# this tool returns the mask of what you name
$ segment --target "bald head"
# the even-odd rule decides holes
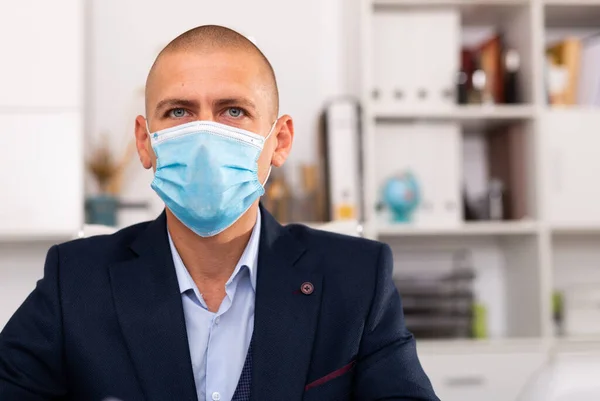
[[[148,92],[152,85],[162,60],[170,55],[179,54],[186,54],[203,55],[209,57],[211,53],[220,52],[232,52],[239,55],[239,63],[253,62],[259,73],[256,77],[264,87],[270,99],[271,107],[270,114],[277,117],[279,110],[279,94],[275,74],[271,64],[257,46],[244,36],[233,30],[225,27],[214,25],[204,25],[187,31],[172,40],[158,55],[148,75],[146,83],[146,100],[148,100]]]

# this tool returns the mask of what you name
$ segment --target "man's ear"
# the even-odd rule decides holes
[[[150,153],[150,141],[149,134],[147,131],[146,120],[142,115],[137,115],[135,122],[135,132],[136,146],[137,150],[142,166],[146,169],[152,168],[152,156]]]
[[[288,157],[292,147],[294,135],[294,127],[292,118],[288,115],[285,115],[279,118],[275,128],[276,133],[275,139],[277,144],[272,158],[271,163],[274,167],[280,167],[284,164]]]

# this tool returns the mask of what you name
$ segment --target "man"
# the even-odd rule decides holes
[[[411,400],[438,400],[418,360],[413,338],[404,325],[400,299],[391,280],[392,260],[390,248],[383,244],[316,231],[300,226],[281,227],[258,203],[272,166],[281,167],[290,153],[294,134],[292,119],[286,115],[278,117],[278,93],[273,70],[263,54],[247,39],[226,27],[202,26],[180,35],[161,52],[149,74],[146,87],[146,118],[137,116],[134,132],[141,164],[156,174],[152,186],[165,203],[165,212],[154,222],[135,225],[112,235],[84,239],[52,247],[47,256],[44,278],[9,322],[0,336],[0,401],[90,400],[157,401],[229,400],[244,401]]]

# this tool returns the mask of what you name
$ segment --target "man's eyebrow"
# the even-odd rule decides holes
[[[242,97],[233,97],[231,98],[225,98],[216,100],[213,102],[213,106],[220,107],[228,107],[226,106],[235,107],[242,107],[248,109],[254,114],[258,116],[258,111],[255,104],[249,99]]]
[[[198,102],[192,100],[176,98],[167,98],[169,99],[164,99],[158,102],[155,109],[156,114],[165,108],[175,108],[180,107],[184,108],[197,109],[199,106]]]

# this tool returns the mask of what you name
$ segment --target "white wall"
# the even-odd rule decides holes
[[[133,122],[136,114],[143,113],[143,88],[147,73],[157,53],[173,38],[190,28],[205,24],[218,24],[228,26],[256,39],[258,45],[272,63],[278,79],[281,96],[281,113],[290,114],[295,119],[296,141],[287,169],[294,177],[299,163],[316,161],[316,134],[318,112],[329,97],[349,93],[358,93],[359,84],[358,79],[358,0],[221,0],[217,1],[173,0],[167,2],[155,0],[92,0],[88,16],[91,22],[88,60],[90,68],[88,94],[88,118],[87,133],[92,137],[106,131],[111,133],[116,149],[133,137]],[[163,207],[150,188],[151,173],[143,171],[136,159],[132,162],[124,194],[131,199],[153,199],[154,214]]]

